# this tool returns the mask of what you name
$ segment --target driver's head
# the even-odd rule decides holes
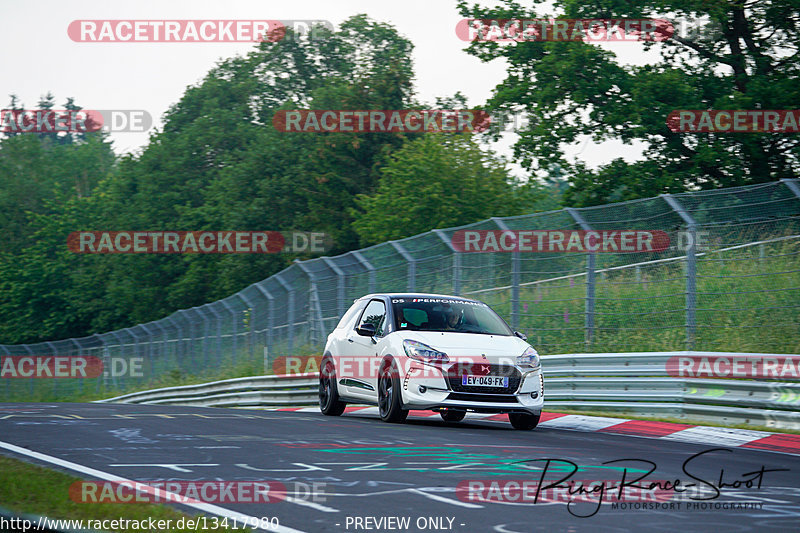
[[[453,306],[449,304],[445,304],[443,309],[447,325],[450,327],[455,327],[458,323],[460,318],[460,314]]]

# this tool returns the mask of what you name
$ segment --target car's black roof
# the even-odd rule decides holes
[[[420,298],[450,299],[455,300],[461,300],[478,302],[479,300],[459,296],[443,294],[429,293],[372,293],[364,296],[358,299],[382,297],[388,297],[393,299]]]

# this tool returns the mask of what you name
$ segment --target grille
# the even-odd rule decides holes
[[[456,392],[460,392],[490,394],[512,394],[516,392],[519,387],[521,379],[521,374],[515,367],[508,365],[504,365],[473,363],[460,363],[454,365],[448,370],[447,377],[448,382],[451,389]],[[470,386],[462,385],[461,375],[470,374],[498,376],[508,376],[509,387],[492,387]],[[486,366],[489,368],[488,374],[485,370]]]

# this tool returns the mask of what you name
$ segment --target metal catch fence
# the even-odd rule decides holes
[[[96,379],[2,379],[0,394],[5,399],[55,400],[67,393],[112,394],[170,383],[187,377],[212,379],[229,375],[251,375],[269,372],[275,357],[318,353],[335,324],[354,299],[371,292],[430,292],[468,296],[486,301],[543,354],[587,352],[630,352],[692,350],[747,352],[800,353],[800,180],[794,179],[740,187],[683,193],[599,206],[485,220],[458,228],[440,229],[340,255],[301,261],[227,298],[201,306],[180,310],[163,319],[91,336],[23,345],[0,345],[0,356],[88,356],[103,361],[103,373]],[[585,231],[634,230],[664,231],[671,241],[667,250],[627,253],[534,253],[520,252],[466,253],[453,243],[458,230],[581,230]]]

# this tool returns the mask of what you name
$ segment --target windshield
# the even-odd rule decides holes
[[[484,303],[472,301],[448,298],[392,298],[395,321],[395,329],[400,330],[407,330],[472,333],[509,336],[514,334],[502,319]]]

